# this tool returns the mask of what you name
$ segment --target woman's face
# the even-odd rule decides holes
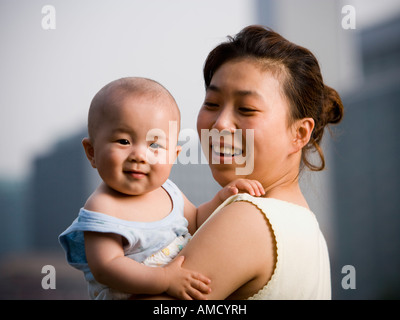
[[[202,139],[202,145],[211,169],[215,180],[222,186],[238,178],[246,178],[259,180],[265,188],[278,183],[292,168],[290,159],[293,152],[292,142],[293,134],[288,124],[288,104],[283,96],[279,80],[270,71],[263,71],[257,62],[245,59],[226,62],[216,71],[207,90],[204,102],[200,110],[197,121],[197,127],[199,135],[209,130],[215,129],[222,133],[227,135],[229,139],[222,139],[222,134],[218,140],[212,139]],[[241,138],[234,134],[241,128]],[[237,171],[246,166],[248,170]],[[254,132],[254,140],[250,134]],[[243,165],[243,158],[246,162]]]

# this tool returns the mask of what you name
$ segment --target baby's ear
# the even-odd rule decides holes
[[[177,144],[176,151],[176,156],[177,158],[182,150],[182,146],[178,145]]]
[[[84,148],[86,155],[89,161],[93,168],[96,168],[94,153],[94,148],[90,139],[91,138],[85,138],[82,140],[82,144]]]

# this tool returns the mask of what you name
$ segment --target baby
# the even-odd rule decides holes
[[[66,253],[68,262],[74,267],[83,271],[89,287],[89,294],[92,299],[126,299],[135,294],[159,294],[165,292],[179,299],[204,299],[210,291],[208,277],[182,267],[184,257],[174,258],[190,239],[191,235],[224,200],[242,190],[258,196],[265,193],[258,181],[238,179],[221,189],[212,200],[196,208],[168,178],[173,164],[181,149],[177,144],[180,119],[180,112],[172,95],[162,86],[153,80],[142,78],[123,78],[107,84],[93,97],[88,116],[88,138],[83,139],[82,143],[87,157],[93,168],[97,169],[102,181],[99,186],[88,199],[71,226],[60,235],[59,240]],[[176,130],[171,130],[170,121]]]

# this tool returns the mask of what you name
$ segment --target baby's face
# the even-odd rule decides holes
[[[95,166],[104,182],[113,189],[124,194],[133,195],[144,194],[161,186],[168,178],[173,164],[180,150],[177,144],[179,122],[176,113],[171,112],[171,107],[164,104],[170,102],[163,99],[156,99],[138,95],[125,97],[118,106],[109,109],[101,123],[101,127],[97,130],[93,145]]]

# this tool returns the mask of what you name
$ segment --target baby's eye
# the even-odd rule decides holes
[[[125,139],[120,139],[116,141],[118,142],[117,143],[121,144],[122,145],[129,145],[130,144],[129,140]]]
[[[153,143],[151,143],[149,147],[153,149],[158,149],[163,147],[159,144],[155,142]]]

